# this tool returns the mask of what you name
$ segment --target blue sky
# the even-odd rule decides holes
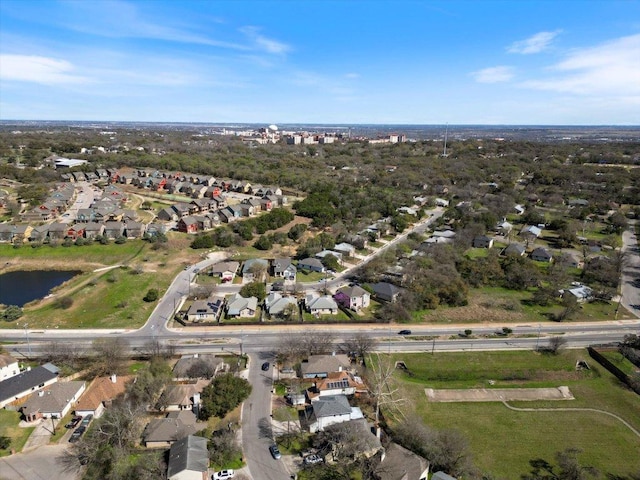
[[[640,0],[523,0],[409,1],[401,0],[281,1],[219,0],[175,1],[153,0],[1,0],[0,5],[0,119],[87,120],[185,122],[343,123],[640,125]]]

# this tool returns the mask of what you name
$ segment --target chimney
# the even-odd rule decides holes
[[[112,383],[117,383],[117,376],[116,374],[112,374],[110,378]]]
[[[43,395],[44,397],[44,390],[43,392],[42,390],[38,392],[38,396],[42,397]]]

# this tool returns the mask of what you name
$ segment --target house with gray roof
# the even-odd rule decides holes
[[[432,475],[431,480],[457,480],[456,478],[449,475],[444,472],[440,471],[439,471],[437,472],[436,472]]]
[[[227,317],[237,317],[250,318],[255,316],[257,309],[258,299],[255,297],[244,298],[238,293],[231,296],[227,299]]]
[[[315,258],[304,258],[306,259],[299,260],[297,265],[298,269],[310,271],[323,272],[325,271],[325,267],[319,259]]]
[[[195,414],[189,410],[183,410],[169,413],[165,418],[152,420],[145,428],[143,435],[143,441],[146,447],[151,448],[164,448],[169,447],[178,440],[204,429],[208,425],[205,422],[197,423]]]
[[[281,316],[290,305],[294,306],[297,310],[297,300],[293,297],[287,296],[283,296],[277,292],[271,292],[265,300],[265,308],[270,317],[276,317]]]
[[[372,285],[371,286],[374,292],[375,297],[379,300],[390,302],[395,302],[398,296],[401,292],[401,289],[395,285],[391,283],[385,282],[379,282]]]
[[[236,261],[228,261],[226,262],[221,262],[213,265],[207,272],[213,276],[218,277],[224,282],[232,282],[238,270],[240,263]]]
[[[272,273],[274,277],[281,278],[286,282],[295,283],[296,279],[297,269],[292,263],[291,258],[277,258],[272,261]]]
[[[222,359],[212,354],[197,354],[185,354],[177,361],[173,368],[173,378],[177,381],[182,381],[194,379],[195,378],[191,376],[190,369],[200,363],[205,363],[210,370],[214,372],[214,375],[225,369],[225,364]]]
[[[210,383],[210,379],[200,379],[193,383],[189,383],[171,384],[166,386],[159,399],[157,404],[161,405],[163,410],[168,411],[180,411],[184,410],[195,411],[196,406],[200,404],[200,394],[205,387]]]
[[[349,287],[344,287],[338,290],[334,296],[337,302],[346,308],[357,311],[363,308],[367,308],[370,304],[370,293],[358,285],[354,285]]]
[[[337,354],[333,355],[310,355],[307,360],[301,363],[301,372],[303,378],[324,378],[335,372],[349,371],[352,369],[351,362],[348,356],[344,354]]]
[[[243,283],[250,283],[256,281],[264,281],[268,268],[269,264],[267,260],[258,258],[246,260],[243,265],[242,270]]]
[[[37,420],[41,418],[52,418],[61,419],[70,411],[72,406],[76,403],[85,390],[86,386],[84,381],[69,381],[67,382],[57,382],[31,396],[23,405],[21,410],[26,420],[29,422]]]
[[[375,467],[374,474],[375,478],[379,480],[427,480],[430,468],[429,462],[425,459],[398,444],[392,442],[387,448],[382,451],[379,464]],[[447,475],[447,480],[452,478]],[[432,479],[437,477],[433,476]]]
[[[216,322],[220,319],[224,306],[224,298],[215,296],[204,300],[197,300],[192,303],[187,312],[187,320],[193,322]]]
[[[318,397],[312,403],[312,415],[309,419],[309,431],[313,433],[324,430],[327,427],[334,424],[364,418],[364,416],[360,408],[350,406],[348,399],[345,395],[334,395],[332,396],[326,396]]]
[[[208,480],[209,453],[207,447],[207,438],[189,435],[173,443],[171,447],[169,454],[167,473],[168,480]]]
[[[506,256],[522,256],[525,254],[526,250],[524,246],[520,244],[515,243],[511,243],[504,249],[502,253]]]
[[[530,257],[532,260],[542,262],[551,262],[553,258],[552,254],[546,249],[542,247],[538,247],[531,252]]]
[[[305,301],[305,309],[310,313],[317,316],[324,315],[336,315],[338,312],[338,306],[335,300],[329,295],[319,296],[311,295],[311,294],[306,296]]]
[[[49,363],[33,368],[28,368],[24,371],[14,376],[0,382],[0,409],[14,401],[24,397],[58,381],[59,370],[55,365]]]

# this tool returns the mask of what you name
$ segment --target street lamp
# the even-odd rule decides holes
[[[26,339],[28,344],[28,352],[30,358],[31,356],[31,349],[30,342],[28,334],[28,323],[25,322],[24,326]]]

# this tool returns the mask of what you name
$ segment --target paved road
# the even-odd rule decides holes
[[[623,268],[621,280],[621,304],[636,316],[640,318],[640,247],[637,236],[635,233],[636,220],[629,221],[629,226],[623,233],[622,238],[623,244],[622,249],[626,255],[625,264]]]
[[[25,453],[20,453],[5,457],[0,457],[0,479],[5,480],[75,480],[80,478],[79,472],[74,472],[64,471],[57,459],[64,451],[68,445],[47,445]]]
[[[249,380],[253,387],[250,397],[244,402],[242,414],[242,441],[248,467],[253,478],[260,480],[281,480],[290,478],[290,474],[287,472],[285,463],[281,460],[275,460],[271,455],[268,448],[273,442],[273,432],[271,426],[271,403],[273,383],[273,366],[267,371],[262,371],[261,366],[265,361],[273,362],[273,355],[266,353],[252,353],[250,359]]]

